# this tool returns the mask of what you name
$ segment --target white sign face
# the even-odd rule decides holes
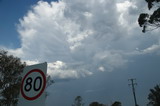
[[[44,93],[46,85],[46,77],[47,63],[41,63],[43,64],[39,64],[25,67],[24,71],[23,72],[21,88],[20,92],[20,96],[18,104],[18,106],[44,106],[45,104],[45,97]]]

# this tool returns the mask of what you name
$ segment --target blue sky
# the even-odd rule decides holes
[[[85,106],[94,101],[106,104],[110,104],[115,101],[121,101],[124,106],[130,106],[134,104],[131,88],[127,85],[130,83],[127,79],[136,78],[137,83],[136,90],[138,104],[141,106],[145,106],[148,102],[147,97],[150,88],[152,88],[157,84],[159,84],[160,78],[159,64],[160,62],[160,43],[159,29],[143,34],[136,20],[141,12],[147,12],[147,4],[142,0],[87,0],[63,0],[59,2],[54,2],[51,0],[37,1],[39,0],[0,0],[0,30],[1,36],[0,49],[4,49],[15,56],[19,57],[29,65],[45,62],[48,62],[48,74],[57,82],[48,88],[49,95],[46,100],[46,106],[69,106],[72,104],[75,97],[80,95],[86,104]]]
[[[0,43],[0,45],[6,45],[4,46],[15,48],[20,47],[20,37],[19,39],[18,34],[16,28],[16,24],[18,24],[20,18],[24,16],[31,7],[31,6],[35,4],[40,0],[22,0],[24,1],[20,0],[0,0],[0,19],[4,21],[1,21],[0,27],[1,39],[2,39]],[[43,1],[47,1],[50,2],[54,0],[45,0]]]

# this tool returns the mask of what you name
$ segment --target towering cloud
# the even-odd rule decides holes
[[[49,69],[48,73],[54,77],[62,79],[73,78],[77,78],[85,76],[91,75],[98,71],[102,72],[105,71],[112,71],[118,68],[123,68],[129,62],[128,57],[134,55],[138,55],[146,53],[150,53],[150,50],[155,51],[159,50],[159,44],[153,44],[158,41],[156,34],[151,38],[150,42],[145,43],[149,38],[143,38],[140,34],[141,29],[139,27],[138,29],[137,18],[139,14],[137,10],[144,10],[140,4],[142,4],[139,0],[135,1],[128,0],[130,1],[104,0],[64,0],[57,2],[50,2],[40,1],[32,7],[24,17],[19,20],[18,29],[21,41],[21,47],[16,50],[10,50],[13,54],[20,56],[22,59],[31,63],[34,61],[41,62],[47,61],[49,64]]]

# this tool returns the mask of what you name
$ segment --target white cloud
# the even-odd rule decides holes
[[[57,61],[53,63],[49,63],[48,66],[48,74],[51,75],[52,78],[65,79],[72,78],[70,79],[75,79],[80,77],[84,77],[90,75],[92,75],[92,72],[80,70],[71,69],[66,65],[67,64],[61,61]]]
[[[105,70],[106,69],[102,66],[101,65],[98,69],[99,71],[104,72]]]
[[[35,61],[31,60],[33,61],[29,60],[24,61],[26,62],[26,65],[30,65],[39,64],[39,61],[37,60],[33,60]]]
[[[109,51],[109,52],[107,51],[105,52],[99,53],[94,57],[95,61],[97,61],[99,62],[95,64],[98,64],[100,67],[99,68],[100,71],[106,71],[110,72],[114,70],[116,68],[120,68],[125,66],[125,64],[129,61],[127,60],[122,56],[124,55],[123,52],[119,51]],[[103,66],[100,66],[101,64]],[[102,63],[99,63],[100,62]]]
[[[153,45],[141,51],[143,54],[153,53],[157,51],[160,51],[160,45]]]
[[[128,22],[127,19],[129,15],[128,13],[129,11],[128,10],[130,7],[135,8],[137,7],[131,3],[133,2],[125,1],[121,3],[118,3],[116,4],[117,8],[117,10],[120,14],[119,21],[122,26],[128,26]]]
[[[69,68],[67,64],[61,61],[55,61],[57,62],[48,63],[47,70],[47,74],[49,75],[54,79],[76,79],[82,77],[89,76],[93,74],[92,72],[86,70],[82,70],[81,68],[81,70],[77,70],[73,68],[71,70],[70,66]],[[27,65],[32,65],[41,63],[37,60],[31,61],[32,60],[27,60],[25,61]]]
[[[49,63],[48,68],[48,73],[54,77],[59,78],[65,79],[70,78],[77,78],[86,76],[91,75],[98,70],[101,71],[112,71],[115,69],[123,67],[128,63],[128,56],[139,55],[139,51],[148,52],[154,50],[158,50],[156,44],[155,47],[151,41],[146,48],[145,46],[146,42],[145,38],[141,36],[141,31],[138,27],[137,18],[139,14],[136,10],[142,7],[140,1],[127,1],[127,0],[119,2],[115,0],[76,0],[77,1],[69,0],[64,0],[62,1],[49,3],[44,1],[40,1],[32,7],[24,17],[20,19],[18,26],[18,30],[21,40],[21,48],[17,48],[16,50],[8,50],[13,54],[21,58],[26,61],[30,64],[47,61]],[[134,50],[137,48],[143,48],[138,51]],[[38,62],[32,62],[36,60]]]

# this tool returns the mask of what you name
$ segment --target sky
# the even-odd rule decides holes
[[[132,91],[130,86],[127,85],[131,83],[128,79],[135,78],[137,83],[136,90],[137,101],[140,106],[145,106],[148,102],[147,97],[149,93],[149,89],[153,88],[157,84],[159,84],[160,78],[160,64],[160,43],[159,29],[146,33],[142,33],[142,28],[139,27],[137,20],[140,13],[144,12],[148,12],[145,0],[62,0],[58,1],[48,0],[4,0],[0,0],[0,48],[9,51],[9,53],[20,58],[29,65],[45,62],[49,63],[47,72],[55,82],[55,83],[46,89],[49,95],[46,99],[46,106],[71,106],[76,96],[81,96],[86,106],[95,101],[101,103],[110,105],[115,101],[120,101],[123,106],[134,106]]]

